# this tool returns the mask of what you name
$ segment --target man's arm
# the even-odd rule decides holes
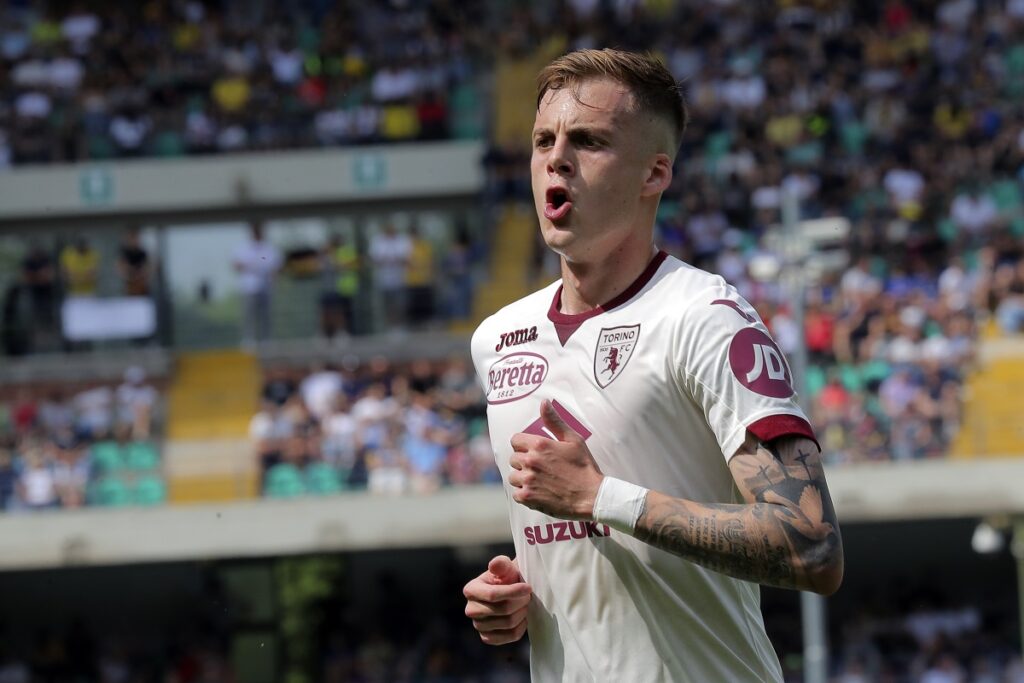
[[[843,549],[838,525],[816,446],[810,439],[796,436],[783,437],[765,444],[748,432],[745,442],[730,461],[729,467],[746,504],[704,504],[671,497],[653,490],[648,493],[634,533],[637,538],[705,567],[737,578],[784,588],[807,590],[828,595],[838,590],[843,574]]]
[[[745,502],[740,504],[709,504],[680,499],[652,490],[648,491],[632,532],[636,538],[713,570],[746,580],[775,586],[831,594],[839,588],[843,573],[843,554],[838,524],[827,488],[817,447],[811,440],[797,436],[784,436],[765,444],[748,432],[746,440],[730,461],[729,467]],[[594,506],[604,478],[584,440],[544,401],[540,412],[545,425],[556,439],[522,433],[512,437],[509,482],[515,502],[562,519],[594,519]]]

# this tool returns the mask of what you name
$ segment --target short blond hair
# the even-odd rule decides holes
[[[626,86],[633,95],[639,111],[647,111],[662,119],[672,127],[674,144],[673,153],[677,150],[688,122],[688,114],[680,86],[661,61],[652,55],[628,52],[609,48],[601,49],[587,49],[570,52],[556,59],[540,71],[538,78],[537,104],[538,110],[546,92],[568,88],[575,99],[579,100],[579,89],[584,81],[596,78],[608,78]]]

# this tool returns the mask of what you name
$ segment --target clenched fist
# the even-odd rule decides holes
[[[515,562],[506,556],[499,556],[491,559],[487,570],[464,586],[464,595],[468,602],[464,613],[471,619],[483,642],[490,645],[500,645],[518,641],[525,634],[527,627],[527,608],[532,596],[532,589],[523,579]]]
[[[553,435],[553,439],[519,432],[510,439],[513,452],[509,462],[512,469],[508,481],[513,488],[512,497],[516,502],[554,517],[565,519],[591,520],[595,500],[604,477],[583,438],[572,429],[556,411],[550,401],[546,400],[541,403],[541,419],[547,431]]]

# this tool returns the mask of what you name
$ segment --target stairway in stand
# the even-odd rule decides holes
[[[1024,337],[991,338],[994,335],[984,335],[988,337],[979,341],[979,367],[967,380],[964,392],[964,416],[961,428],[951,447],[951,456],[961,458],[984,457],[1024,457],[1024,421],[1022,417],[1020,396],[1024,385]]]
[[[168,481],[169,499],[173,502],[219,501],[253,497],[256,493],[256,470],[247,436],[249,422],[257,410],[261,379],[259,361],[253,354],[234,349],[185,353],[177,357],[175,379],[169,391],[167,437],[165,452],[165,470]]]

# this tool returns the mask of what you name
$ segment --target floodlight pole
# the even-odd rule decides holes
[[[789,299],[792,303],[792,314],[797,333],[795,346],[789,357],[794,389],[805,412],[809,417],[811,412],[806,389],[807,353],[804,325],[806,288],[804,254],[810,254],[802,242],[798,199],[793,192],[783,190],[782,196],[782,221],[784,238],[783,277],[789,291]],[[804,683],[826,683],[828,663],[827,631],[824,596],[803,590],[800,594],[803,638],[803,661]]]

